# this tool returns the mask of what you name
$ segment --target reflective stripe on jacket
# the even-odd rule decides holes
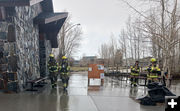
[[[64,68],[63,69],[61,65],[59,68],[61,74],[63,75],[67,74],[68,75],[70,70],[70,66],[68,66]]]
[[[159,76],[160,74],[161,76],[161,71],[159,67],[157,65],[156,67],[153,66],[149,67],[148,67],[147,71],[150,73],[146,76],[149,78],[158,78]]]
[[[48,65],[49,72],[58,72],[58,63],[54,63],[57,65],[53,65],[49,64]]]
[[[138,65],[138,67],[134,66],[131,66],[131,75],[134,76],[139,76],[140,69]]]

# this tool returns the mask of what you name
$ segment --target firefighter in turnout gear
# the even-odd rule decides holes
[[[148,74],[147,73],[148,84],[154,82],[158,82],[158,80],[161,75],[161,71],[159,67],[157,65],[157,60],[154,58],[153,58],[149,61],[151,61],[151,65],[147,68]]]
[[[131,77],[130,75],[131,87],[132,85],[137,86],[138,82],[139,72],[140,72],[139,61],[136,61],[134,66],[131,66]]]
[[[50,54],[49,56],[48,67],[49,71],[49,75],[51,82],[52,87],[54,88],[56,86],[57,80],[58,67],[58,63],[56,61],[53,54]]]
[[[62,62],[59,68],[61,76],[62,81],[63,83],[63,87],[65,91],[68,86],[69,76],[70,66],[68,66],[68,64],[67,57],[65,56],[62,57]]]

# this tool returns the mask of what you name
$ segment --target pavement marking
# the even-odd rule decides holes
[[[98,107],[98,106],[95,101],[91,95],[87,96],[90,97],[91,102],[94,104],[97,111],[101,111],[100,110]]]

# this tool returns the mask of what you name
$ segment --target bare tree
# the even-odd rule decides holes
[[[128,73],[128,63],[127,58],[128,60],[127,51],[127,38],[126,40],[127,35],[124,29],[120,32],[122,33],[119,35],[119,43],[123,53],[123,57],[125,60],[125,64],[127,65],[125,65]]]
[[[133,41],[133,29],[131,20],[131,16],[130,18],[129,16],[128,21],[126,25],[127,25],[127,38],[129,39],[129,43],[131,54],[130,54],[132,59],[134,59],[135,52],[134,51],[135,48],[133,44],[135,44]]]
[[[119,71],[119,66],[122,66],[123,60],[123,53],[122,49],[118,48],[116,51],[115,57],[116,71],[116,72]]]
[[[118,47],[117,41],[114,36],[113,33],[110,38],[110,42],[107,44],[105,43],[100,45],[102,46],[99,48],[99,54],[102,59],[104,59],[104,64],[107,69],[109,69],[111,67],[114,73],[115,69],[116,69],[117,72],[118,70],[120,65],[122,65],[122,58],[123,54],[121,53],[123,53],[121,49],[119,48]]]
[[[76,24],[74,25],[71,21],[70,17],[69,17],[64,24],[61,29],[61,32],[60,30],[58,41],[59,39],[59,56],[57,57],[62,57],[64,55],[68,57],[69,58],[75,53],[77,52],[80,45],[82,33],[82,29],[79,27],[76,26],[80,24]]]
[[[112,64],[111,62],[112,65],[113,71],[114,73],[115,61],[116,61],[115,56],[117,49],[117,43],[115,38],[113,34],[111,36],[109,50],[110,57]]]
[[[102,46],[99,48],[99,52],[100,58],[101,58],[105,61],[104,62],[105,67],[109,67],[109,63],[110,59],[109,61],[110,58],[109,54],[110,56],[109,52],[109,48],[108,44],[104,43],[100,45]]]
[[[176,53],[175,49],[177,45],[179,42],[178,33],[180,28],[179,24],[180,20],[179,19],[180,17],[177,12],[178,8],[178,1],[176,0],[170,0],[172,1],[166,0],[152,0],[150,1],[155,1],[160,6],[154,9],[150,9],[151,12],[153,11],[154,12],[149,14],[149,15],[142,13],[128,3],[127,1],[123,0],[121,0],[125,3],[131,8],[134,10],[144,18],[145,19],[141,20],[141,26],[137,26],[136,29],[137,29],[147,37],[148,37],[151,39],[153,48],[153,52],[154,51],[158,52],[153,55],[156,56],[160,59],[162,59],[163,67],[163,75],[164,71],[168,71],[168,77],[169,77],[167,82],[169,83],[169,80],[173,70],[173,66],[175,69],[175,62],[171,62],[175,60],[175,53]]]

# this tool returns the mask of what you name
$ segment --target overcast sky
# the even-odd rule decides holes
[[[120,34],[122,28],[126,26],[125,25],[129,16],[129,15],[134,16],[135,12],[132,10],[125,4],[119,0],[53,0],[55,12],[61,12],[64,10],[66,10],[71,14],[73,23],[80,23],[83,30],[83,40],[82,40],[80,49],[79,53],[73,55],[77,58],[82,57],[83,53],[87,56],[97,55],[98,53],[98,49],[102,43],[107,43],[110,39],[110,35],[113,33],[118,39],[119,32]],[[140,6],[143,4],[137,3],[133,0],[129,0],[131,1],[130,3],[138,8],[142,8]]]

